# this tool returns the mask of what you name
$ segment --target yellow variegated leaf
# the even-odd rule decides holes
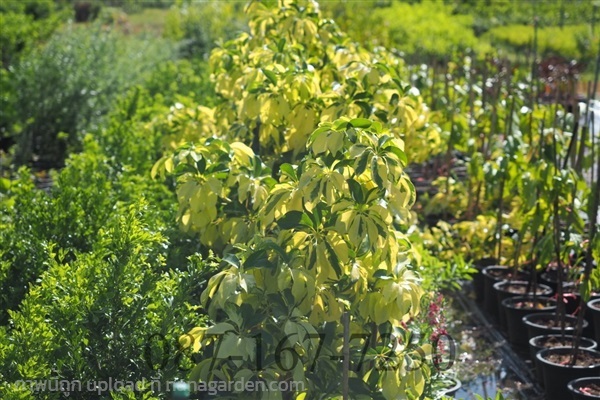
[[[237,141],[230,144],[230,145],[234,152],[235,159],[242,165],[250,166],[255,155],[252,149],[243,143]]]

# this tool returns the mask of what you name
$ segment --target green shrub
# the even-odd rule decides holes
[[[167,63],[150,76],[152,83],[150,90],[135,86],[111,106],[115,109],[106,118],[106,127],[98,130],[84,140],[82,153],[73,155],[67,160],[66,167],[54,176],[54,185],[48,194],[34,188],[33,180],[26,169],[21,170],[16,179],[3,187],[0,197],[0,307],[0,324],[6,320],[8,310],[17,308],[31,283],[35,282],[46,268],[50,244],[67,252],[90,252],[98,239],[98,233],[120,205],[135,203],[145,198],[153,205],[147,212],[153,214],[156,228],[167,237],[171,245],[167,247],[167,261],[169,266],[177,267],[185,264],[187,257],[200,249],[199,245],[179,229],[174,221],[177,210],[174,194],[167,185],[150,179],[150,169],[161,154],[163,133],[158,129],[146,129],[146,125],[158,115],[167,115],[170,104],[177,99],[190,102],[176,93],[194,92],[201,97],[202,91],[196,89],[206,84],[194,75],[196,63],[182,61],[175,63]],[[161,76],[162,70],[162,79],[151,78]]]
[[[586,0],[555,0],[551,1],[525,0],[514,1],[508,0],[481,1],[477,0],[453,0],[455,13],[473,15],[475,19],[476,31],[482,33],[494,27],[515,24],[531,24],[536,17],[543,26],[557,26],[587,23],[592,23],[593,2]]]
[[[17,88],[14,101],[15,118],[12,133],[18,135],[15,161],[19,164],[24,164],[36,159],[46,166],[60,165],[68,152],[81,150],[81,140],[85,132],[97,127],[117,96],[143,77],[143,72],[152,69],[157,63],[173,57],[174,46],[169,41],[157,40],[150,42],[132,37],[125,37],[110,31],[103,31],[101,27],[83,28],[69,26],[65,31],[54,36],[44,48],[29,55],[11,71],[11,78]]]
[[[589,27],[585,25],[572,25],[562,27],[552,26],[539,28],[538,31],[537,43],[538,53],[544,56],[555,55],[559,55],[569,59],[576,59],[580,61],[588,62],[594,58],[599,44],[600,36],[592,36]],[[517,52],[525,52],[531,50],[534,37],[534,29],[532,25],[509,25],[491,29],[485,36],[491,43],[506,47]]]
[[[26,53],[39,43],[49,38],[52,33],[68,15],[69,11],[59,11],[56,3],[50,0],[30,0],[26,1],[8,1],[0,3],[0,45],[0,60],[4,69],[11,65],[19,58],[21,54]]]
[[[369,25],[380,26],[384,39],[384,44],[392,46],[403,52],[411,58],[421,59],[428,57],[446,59],[455,52],[463,52],[468,49],[475,49],[478,45],[478,41],[471,28],[474,19],[468,15],[452,15],[452,8],[439,2],[425,2],[416,4],[394,3],[390,8],[381,8],[374,10],[369,19]]]
[[[186,103],[190,101],[194,104],[201,103],[209,106],[213,106],[215,102],[214,86],[210,80],[210,76],[207,63],[203,61],[195,59],[178,59],[178,60],[166,62],[156,66],[155,70],[149,73],[142,86],[148,91],[149,96],[161,96],[161,102],[166,105],[171,106],[177,102]]]
[[[242,8],[245,4],[241,2],[227,2],[211,0],[204,2],[185,2],[181,7],[172,9],[167,16],[167,21],[165,26],[164,35],[168,38],[182,41],[181,53],[186,57],[207,57],[211,49],[216,45],[217,41],[226,41],[235,37],[237,33],[246,29],[246,20]]]
[[[203,276],[208,269],[199,257],[191,259],[181,271],[159,272],[164,268],[166,240],[153,225],[152,215],[146,212],[146,205],[142,202],[137,205],[120,207],[98,233],[98,239],[90,253],[76,253],[73,261],[67,262],[63,251],[55,249],[48,257],[49,269],[42,275],[40,284],[32,288],[18,311],[11,311],[11,324],[0,341],[0,381],[5,382],[2,393],[15,395],[19,390],[14,384],[17,380],[39,379],[81,380],[83,384],[81,392],[70,394],[79,399],[97,399],[99,395],[108,396],[106,392],[87,392],[86,382],[115,380],[132,381],[150,380],[158,374],[164,388],[167,382],[183,376],[191,361],[176,348],[177,336],[195,324],[203,322],[196,312],[197,305],[190,301],[204,280]],[[51,399],[63,398],[61,392],[37,392],[21,398]]]
[[[352,38],[373,47],[379,45],[391,48],[395,48],[405,54],[407,62],[419,62],[428,61],[432,58],[439,60],[448,60],[455,52],[463,52],[468,49],[476,49],[487,50],[486,46],[478,41],[472,29],[473,15],[455,15],[453,6],[437,1],[416,2],[412,4],[405,2],[382,1],[373,2],[337,2],[332,4],[324,3],[325,12],[336,19]]]
[[[9,191],[3,195],[6,201],[0,202],[0,302],[0,324],[4,324],[7,316],[7,310],[16,308],[27,289],[28,284],[36,280],[40,271],[47,267],[48,255],[50,251],[50,244],[44,237],[50,227],[48,223],[51,218],[49,204],[50,200],[46,194],[34,189],[34,184],[26,170],[21,170],[18,178],[12,182]]]
[[[67,251],[90,251],[97,237],[97,233],[112,213],[118,197],[113,194],[118,190],[109,179],[110,167],[102,157],[89,150],[86,154],[73,157],[66,168],[58,175],[50,194],[35,189],[27,170],[21,170],[20,178],[11,185],[9,194],[14,200],[14,206],[0,210],[5,226],[0,233],[2,274],[0,280],[2,291],[0,302],[3,314],[9,309],[16,309],[27,290],[28,284],[34,282],[47,267],[48,250],[52,243]]]

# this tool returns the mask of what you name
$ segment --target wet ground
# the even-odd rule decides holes
[[[456,361],[452,370],[461,381],[462,386],[455,396],[456,399],[474,400],[476,394],[485,398],[495,398],[497,392],[501,392],[506,400],[544,400],[543,392],[533,376],[533,368],[527,357],[526,349],[517,353],[509,344],[506,339],[500,332],[492,319],[480,309],[471,294],[469,282],[462,292],[446,296],[451,305],[446,313],[449,332],[456,342]]]

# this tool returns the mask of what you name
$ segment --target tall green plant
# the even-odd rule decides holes
[[[206,329],[195,329],[181,339],[182,344],[211,357],[199,363],[192,373],[192,378],[208,381],[229,376],[270,381],[292,380],[306,382],[307,390],[301,393],[275,394],[273,398],[315,398],[324,393],[332,395],[343,391],[337,370],[341,357],[335,353],[342,346],[344,329],[338,320],[347,312],[350,316],[350,333],[363,341],[348,345],[353,367],[350,380],[364,392],[377,397],[381,389],[384,399],[420,397],[431,370],[426,360],[431,346],[399,346],[389,341],[389,336],[402,332],[401,323],[419,312],[419,300],[422,294],[417,278],[410,270],[410,242],[393,224],[394,219],[402,217],[414,201],[414,189],[403,170],[406,160],[401,141],[392,137],[379,123],[363,119],[342,119],[323,124],[310,137],[306,156],[295,166],[284,163],[280,182],[272,186],[253,214],[257,232],[252,237],[241,240],[226,252],[222,271],[212,277],[202,299],[216,325]],[[208,170],[218,165],[192,150],[185,150],[187,156],[174,166],[176,171],[206,163],[205,180],[215,179]],[[209,191],[220,191],[207,183],[206,189],[195,185],[194,198],[205,199]],[[246,162],[261,166],[260,159],[247,150]],[[236,168],[220,174],[235,179]],[[224,340],[222,354],[217,339]],[[212,150],[211,155],[224,159]],[[282,346],[288,349],[283,355]]]
[[[401,325],[418,312],[422,290],[412,268],[411,244],[400,227],[411,219],[409,210],[415,199],[415,190],[404,170],[408,158],[423,160],[439,140],[438,130],[427,124],[427,110],[418,96],[409,93],[399,76],[403,62],[381,49],[371,54],[348,41],[332,21],[320,19],[316,2],[286,0],[271,8],[260,2],[250,4],[250,32],[214,50],[209,59],[219,101],[215,108],[176,106],[169,121],[171,128],[167,146],[181,146],[171,155],[167,155],[156,164],[152,173],[176,176],[179,218],[184,229],[199,233],[201,243],[223,255],[222,270],[211,279],[202,299],[215,325],[209,328],[197,328],[181,338],[181,343],[204,356],[191,375],[201,381],[246,379],[273,382],[301,381],[307,390],[283,393],[254,394],[261,398],[314,398],[346,394],[350,385],[371,398],[418,398],[424,391],[431,372],[430,346],[415,338]]]

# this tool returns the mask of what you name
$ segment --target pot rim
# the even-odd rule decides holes
[[[568,382],[567,386],[569,390],[578,394],[586,394],[582,392],[579,389],[589,381],[594,382],[598,382],[596,383],[600,384],[600,377],[584,377],[580,378],[574,379],[569,382]],[[588,396],[591,398],[600,398],[600,397],[594,396]]]
[[[600,368],[600,361],[596,364],[584,367],[585,366],[567,366],[553,363],[544,358],[543,356],[552,351],[572,351],[572,347],[565,347],[563,346],[561,347],[545,348],[537,351],[536,355],[536,359],[541,362],[547,364],[554,366],[567,368],[581,370],[591,370],[596,368]],[[600,356],[600,351],[592,349],[584,349],[580,348],[579,351],[597,353],[598,356]]]
[[[533,296],[515,296],[511,297],[502,300],[501,304],[506,308],[522,310],[526,310],[529,308],[518,308],[513,305],[515,304],[508,304],[513,302],[522,301],[533,301]],[[539,310],[551,310],[556,308],[556,300],[548,296],[537,296],[536,299],[539,303],[544,302],[553,304],[545,306]]]
[[[515,280],[511,281],[511,280],[504,279],[497,282],[493,284],[494,290],[504,292],[508,292],[505,290],[501,290],[500,287],[506,284],[515,284],[518,286],[524,286],[530,283],[527,281],[519,280]],[[549,286],[544,284],[538,283],[537,285],[538,289],[544,290],[539,294],[543,296],[547,294],[549,295],[554,291]],[[534,292],[527,292],[530,293]]]
[[[504,271],[512,269],[511,267],[500,265],[489,265],[491,266],[487,266],[482,269],[482,273],[485,275],[490,275],[489,272],[491,270],[495,269]]]
[[[575,335],[568,334],[562,335],[559,333],[552,333],[548,334],[545,334],[536,336],[529,339],[529,345],[533,347],[538,347],[537,343],[535,342],[541,338],[550,337],[556,337],[575,338]],[[598,345],[598,344],[594,339],[582,336],[580,341],[587,341],[595,345],[592,349],[596,350]],[[559,347],[566,347],[564,346],[556,346]]]
[[[546,326],[537,324],[530,321],[529,322],[529,318],[543,317],[550,317],[554,318],[556,315],[556,313],[548,312],[542,313],[531,313],[526,315],[522,317],[522,321],[527,325],[544,328],[548,328]],[[577,319],[576,317],[569,315],[565,315],[566,320],[576,321]],[[584,318],[582,327],[585,328],[590,324]],[[566,330],[573,329],[576,327],[565,327]]]
[[[592,299],[590,300],[586,303],[588,307],[588,308],[592,308],[596,310],[600,311],[600,298],[595,298],[597,299]],[[592,306],[593,303],[593,308]]]

